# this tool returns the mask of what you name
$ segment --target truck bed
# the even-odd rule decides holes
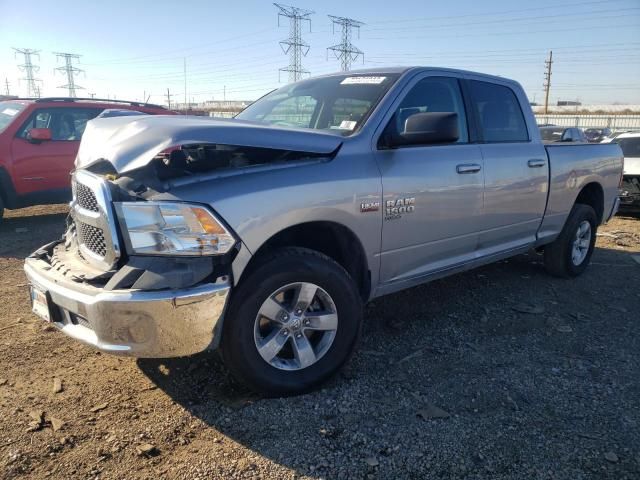
[[[540,239],[550,236],[555,236],[561,230],[566,218],[570,211],[579,189],[591,182],[598,182],[603,186],[604,208],[601,213],[601,222],[607,220],[617,198],[622,164],[622,153],[620,147],[616,144],[598,144],[556,143],[545,145],[550,167],[549,172],[549,191],[545,216],[539,232]]]

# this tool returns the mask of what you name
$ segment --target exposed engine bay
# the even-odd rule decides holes
[[[187,145],[160,154],[152,161],[159,179],[164,179],[197,174],[216,170],[246,168],[261,165],[271,164],[322,157],[323,155],[268,148],[213,144]]]

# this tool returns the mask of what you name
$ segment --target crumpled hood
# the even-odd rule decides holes
[[[76,168],[85,168],[100,160],[108,160],[119,174],[142,167],[152,160],[157,154],[171,147],[189,144],[210,143],[279,149],[329,155],[342,144],[342,138],[338,135],[319,131],[291,128],[282,128],[234,119],[214,119],[207,117],[162,116],[118,117],[95,119],[87,123],[75,162]]]

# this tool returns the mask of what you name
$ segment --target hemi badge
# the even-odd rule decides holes
[[[360,208],[361,213],[371,212],[378,211],[380,208],[380,202],[376,201],[377,202],[365,202],[361,203]]]

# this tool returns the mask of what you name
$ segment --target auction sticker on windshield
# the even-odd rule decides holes
[[[380,84],[387,78],[383,76],[358,76],[356,77],[350,77],[344,78],[341,82],[342,85],[367,84]]]
[[[5,108],[2,112],[2,113],[7,115],[12,116],[16,115],[19,111],[17,109],[9,108]]]

